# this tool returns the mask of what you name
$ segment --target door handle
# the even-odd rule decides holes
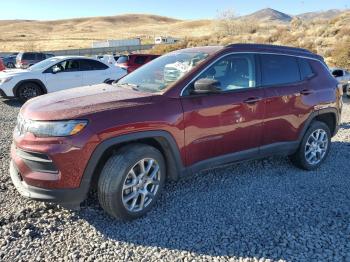
[[[304,95],[309,95],[313,93],[313,90],[307,89],[305,89],[299,92],[301,93],[299,94]]]
[[[249,104],[254,104],[262,100],[262,98],[260,97],[251,97],[243,101],[244,103]]]

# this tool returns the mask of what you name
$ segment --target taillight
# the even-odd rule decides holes
[[[27,63],[29,62],[25,60],[21,60],[20,63],[20,64],[25,65],[29,64]]]

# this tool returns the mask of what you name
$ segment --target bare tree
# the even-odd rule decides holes
[[[259,29],[259,25],[257,21],[255,19],[251,18],[247,19],[243,18],[238,18],[236,14],[233,9],[229,9],[219,13],[216,20],[216,27],[217,31],[220,35],[229,36],[234,36],[241,35],[245,33],[252,34],[258,31]]]
[[[236,34],[236,25],[235,21],[237,16],[236,15],[235,11],[232,9],[227,9],[229,10],[225,10],[219,13],[217,17],[216,22],[217,29],[219,33],[225,35],[229,35],[231,36]]]

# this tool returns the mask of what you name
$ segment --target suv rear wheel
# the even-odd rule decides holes
[[[39,85],[35,83],[31,82],[26,82],[28,83],[24,83],[18,88],[17,92],[17,96],[21,102],[25,102],[30,99],[43,94],[43,93]]]
[[[112,216],[116,218],[127,220],[134,219],[142,216],[148,212],[157,200],[163,188],[165,179],[165,162],[161,153],[155,148],[147,145],[139,144],[135,144],[123,148],[109,158],[103,168],[98,183],[98,198],[100,203],[104,210]]]
[[[307,170],[313,170],[320,166],[328,154],[330,149],[331,141],[331,136],[329,128],[324,122],[314,121],[311,125],[307,131],[304,136],[297,152],[290,157],[292,163],[301,168]]]

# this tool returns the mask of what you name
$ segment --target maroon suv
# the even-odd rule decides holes
[[[21,109],[15,131],[11,154],[12,158],[10,172],[14,184],[21,194],[33,199],[58,203],[67,207],[79,206],[93,186],[97,188],[100,205],[112,216],[124,219],[136,218],[146,213],[158,198],[167,179],[175,180],[182,176],[223,164],[275,155],[287,155],[298,167],[309,170],[319,167],[329,153],[332,137],[337,132],[342,106],[341,91],[321,57],[306,50],[279,46],[244,44],[235,44],[224,47],[204,47],[179,50],[160,57],[131,73],[113,85],[101,85],[74,89],[50,94],[30,100]]]
[[[147,54],[132,54],[130,55],[125,55],[119,56],[119,57],[116,62],[116,65],[124,69],[129,73],[135,70],[145,64],[149,62],[158,57],[159,57],[159,55]]]

